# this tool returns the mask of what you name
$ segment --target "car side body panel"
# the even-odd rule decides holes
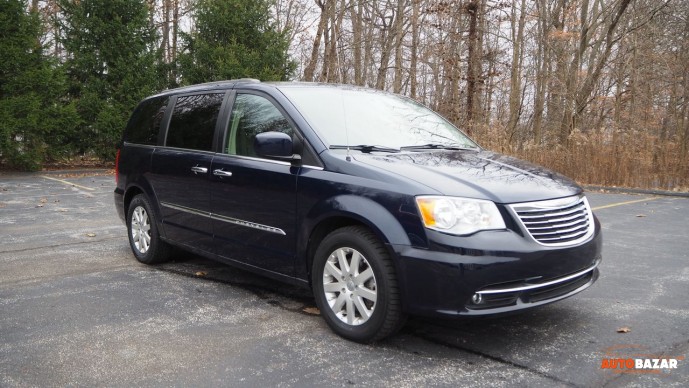
[[[217,155],[211,169],[213,174],[220,170],[230,176],[212,175],[210,187],[213,234],[214,232],[213,253],[293,277],[296,239],[296,225],[295,220],[297,175],[298,167],[292,167],[288,164],[228,155]]]
[[[151,172],[148,177],[156,197],[155,202],[159,204],[162,216],[163,228],[166,237],[179,243],[198,247],[205,250],[209,250],[212,244],[213,233],[209,217],[210,209],[210,191],[209,172],[214,154],[190,150],[170,149],[157,149],[153,156]]]

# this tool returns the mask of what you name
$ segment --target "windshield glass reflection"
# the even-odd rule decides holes
[[[408,98],[401,96],[375,90],[351,87],[297,87],[282,87],[282,92],[288,97],[318,134],[330,145],[375,145],[394,148],[427,145],[467,148],[473,148],[477,145],[459,130],[438,114]]]

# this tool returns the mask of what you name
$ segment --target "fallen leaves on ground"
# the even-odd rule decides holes
[[[627,333],[631,332],[631,330],[630,328],[625,326],[617,329],[617,333]]]
[[[199,277],[203,277],[207,275],[207,273],[203,271],[197,271],[195,274],[195,276]]]
[[[318,308],[314,307],[305,307],[302,311],[308,314],[315,315],[320,315],[320,312]]]

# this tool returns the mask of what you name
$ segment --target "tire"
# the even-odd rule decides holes
[[[317,305],[327,323],[334,332],[347,339],[361,343],[368,343],[380,340],[396,332],[406,320],[401,310],[400,297],[394,267],[389,255],[381,241],[369,229],[359,226],[349,226],[334,231],[325,237],[317,249],[314,257],[312,269],[312,286]]]
[[[164,262],[168,260],[171,252],[171,248],[168,244],[161,240],[158,229],[157,221],[148,200],[142,193],[133,198],[129,206],[127,214],[127,227],[130,246],[134,255],[139,262],[146,264],[155,264]]]

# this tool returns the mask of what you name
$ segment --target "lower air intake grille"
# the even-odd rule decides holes
[[[552,200],[509,205],[522,224],[533,238],[542,245],[559,246],[576,244],[590,237],[594,231],[593,217],[587,199],[583,195]]]

